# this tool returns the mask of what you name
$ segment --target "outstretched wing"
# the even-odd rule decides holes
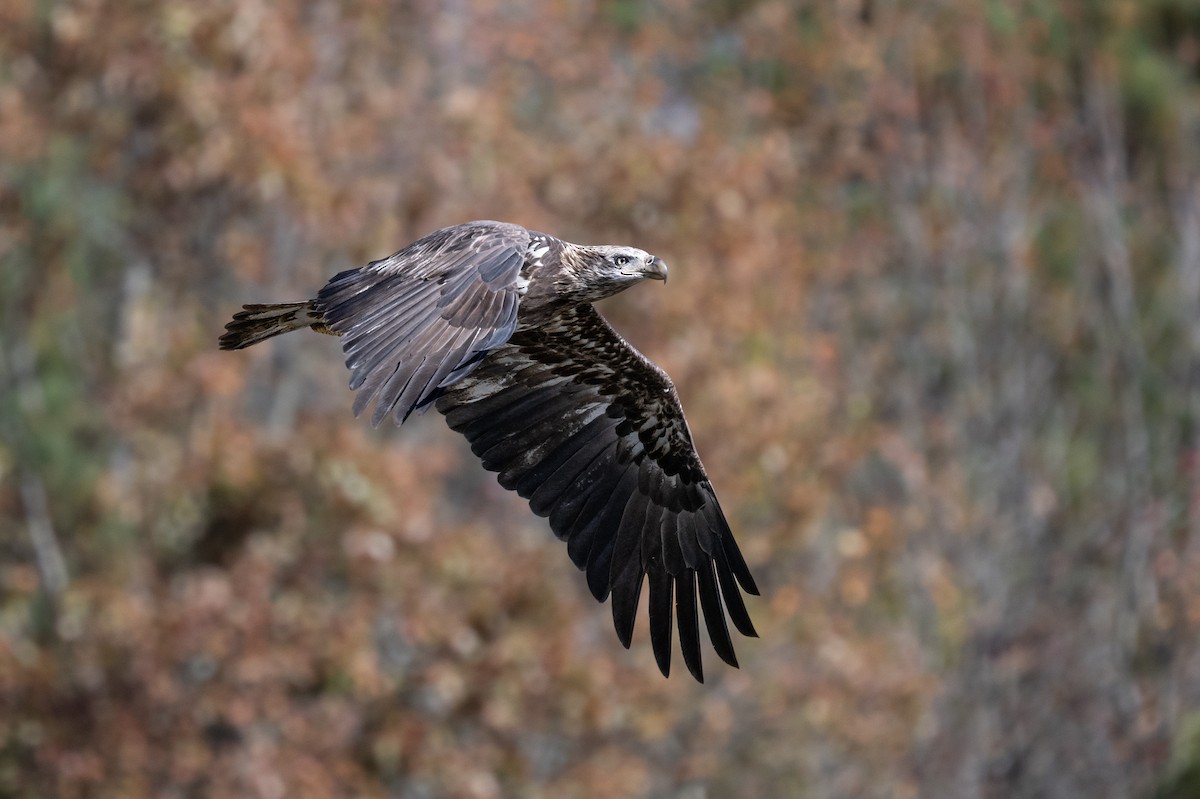
[[[519,298],[517,283],[530,237],[521,226],[496,222],[472,222],[436,231],[385,259],[336,275],[319,293],[316,304],[328,327],[341,336],[352,389],[358,391],[353,408],[357,416],[374,400],[371,422],[376,426],[391,412],[399,424],[415,409],[431,401],[441,389],[468,373],[488,352],[508,339],[515,328]]]
[[[669,674],[673,617],[677,618],[682,652],[689,671],[702,682],[697,596],[715,652],[727,663],[737,666],[725,614],[744,635],[756,636],[739,590],[758,593],[694,447],[675,391],[668,377],[629,345],[588,304],[567,310],[548,326],[517,333],[467,377],[447,388],[436,404],[453,429],[464,434],[487,469],[498,472],[499,483],[529,500],[532,511],[549,519],[552,530],[567,543],[572,562],[585,571],[591,592],[602,602],[611,591],[614,622],[620,641],[629,647],[644,581],[649,583],[649,628],[656,660],[664,675]]]

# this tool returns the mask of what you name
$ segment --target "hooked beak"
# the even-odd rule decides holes
[[[645,269],[644,274],[646,278],[660,280],[666,282],[668,277],[668,268],[665,262],[658,257],[654,257]]]

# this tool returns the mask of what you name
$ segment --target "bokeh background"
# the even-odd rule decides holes
[[[0,797],[946,797],[1194,797],[1200,795],[1200,9],[1192,0],[839,0],[835,2],[420,0],[4,0],[0,5]],[[474,218],[507,219],[581,243],[633,243],[671,263],[670,287],[645,285],[603,304],[615,326],[675,378],[707,465],[765,595],[749,604],[762,639],[740,641],[741,671],[707,657],[708,684],[657,674],[642,621],[628,653],[547,526],[497,485],[435,413],[377,432],[354,418],[336,341],[298,334],[240,353],[218,353],[215,338],[239,303],[306,299],[333,273],[387,254],[431,229]]]

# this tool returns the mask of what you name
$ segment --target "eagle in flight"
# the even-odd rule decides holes
[[[341,337],[356,416],[373,403],[372,425],[392,416],[397,424],[433,404],[507,490],[515,490],[563,541],[597,601],[611,596],[615,628],[622,645],[629,648],[643,586],[647,582],[650,637],[657,665],[669,676],[673,620],[677,618],[682,657],[692,676],[703,682],[698,610],[702,610],[710,641],[722,661],[738,666],[725,615],[745,636],[757,636],[739,591],[759,593],[694,447],[677,394],[668,376],[616,333],[591,304],[647,279],[667,280],[665,262],[639,249],[621,246],[580,246],[506,222],[476,221],[437,230],[387,258],[335,275],[311,301],[247,305],[227,325],[219,347],[236,350],[303,327]]]

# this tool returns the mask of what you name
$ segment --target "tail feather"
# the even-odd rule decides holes
[[[226,331],[219,339],[220,350],[242,349],[277,335],[308,327],[320,332],[331,333],[325,325],[323,317],[317,309],[312,300],[304,302],[273,304],[246,304],[225,327]]]

